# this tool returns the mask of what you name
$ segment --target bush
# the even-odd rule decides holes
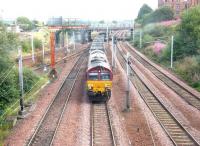
[[[32,51],[31,40],[32,39],[26,39],[22,41],[21,44],[23,51],[23,52],[30,53]],[[38,49],[42,48],[42,41],[36,38],[34,38],[34,48],[36,49]]]
[[[25,39],[27,40],[23,40],[21,43],[22,49],[22,51],[27,53],[31,52],[31,41],[29,39]]]
[[[185,58],[175,63],[175,72],[178,74],[185,80],[189,83],[191,83],[189,84],[195,83],[200,81],[200,64],[197,59],[196,57],[185,57]]]
[[[10,73],[6,79],[0,86],[0,109],[2,109],[2,110],[11,104],[18,99],[19,99],[20,93],[18,75],[18,69],[16,68],[14,68]],[[23,71],[24,83],[24,92],[25,92],[29,91],[34,84],[39,80],[39,77],[34,73],[30,70],[26,68],[25,67]],[[4,81],[3,80],[1,77],[0,82]]]
[[[143,43],[142,47],[146,47],[150,44],[151,44],[152,41],[154,41],[154,39],[151,35],[147,34],[146,33],[143,37],[143,41],[142,45]]]
[[[42,41],[36,38],[34,38],[34,46],[37,50],[38,49],[42,48]]]

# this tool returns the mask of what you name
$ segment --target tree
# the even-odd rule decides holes
[[[113,24],[117,24],[117,21],[115,20],[112,21]]]
[[[140,8],[137,18],[138,20],[141,19],[147,14],[151,13],[153,11],[151,7],[150,7],[146,4],[145,4]]]
[[[21,28],[26,31],[29,31],[33,29],[33,25],[31,21],[26,17],[21,16],[23,17],[18,17],[17,20],[17,24],[20,25]]]
[[[145,25],[149,23],[162,22],[160,21],[172,20],[174,18],[174,14],[173,10],[169,7],[167,6],[163,6],[165,7],[162,7],[158,9],[151,13],[144,15],[142,20],[142,24]]]
[[[182,20],[180,25],[178,29],[179,34],[178,37],[174,38],[176,39],[175,44],[174,44],[176,48],[179,55],[176,56],[178,57],[182,57],[190,55],[195,55],[200,54],[200,6],[199,6],[192,8],[182,14],[181,19]]]
[[[37,28],[40,24],[39,25],[39,21],[35,20],[32,21],[33,28]]]

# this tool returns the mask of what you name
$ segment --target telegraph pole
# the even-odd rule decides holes
[[[171,68],[173,68],[173,51],[174,47],[173,49],[174,45],[174,36],[172,36],[171,39]]]
[[[18,57],[19,72],[19,78],[20,92],[20,108],[19,115],[24,115],[25,110],[24,109],[24,101],[23,96],[24,96],[23,81],[23,73],[22,58],[22,50],[21,46],[19,47],[18,48],[18,53],[19,59]]]
[[[33,31],[31,35],[31,40],[32,52],[32,60],[34,64],[35,62],[34,49],[34,40]]]

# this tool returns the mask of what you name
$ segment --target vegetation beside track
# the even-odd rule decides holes
[[[5,26],[0,22],[0,145],[3,145],[3,141],[8,134],[13,125],[13,121],[14,121],[11,117],[15,116],[15,119],[19,109],[20,90],[19,87],[18,66],[16,63],[16,61],[13,56],[16,56],[17,52],[17,48],[21,43],[19,38],[17,34],[10,32],[7,31]],[[23,71],[24,83],[24,95],[25,103],[27,103],[31,100],[32,101],[36,96],[34,93],[44,85],[47,81],[47,77],[41,77],[39,76],[30,69],[24,67]]]
[[[170,22],[164,23],[153,23],[146,25],[142,26],[142,46],[140,49],[140,40],[139,36],[140,32],[140,29],[136,29],[135,33],[134,46],[152,60],[170,69],[171,42],[171,36],[174,35],[174,65],[172,70],[181,78],[186,81],[189,85],[195,88],[200,92],[200,29],[199,31],[200,25],[200,6],[195,6],[197,7],[192,8],[187,11],[183,12],[181,16],[181,21],[174,22],[176,20],[171,20],[172,24],[167,24]],[[132,41],[129,42],[133,45]]]

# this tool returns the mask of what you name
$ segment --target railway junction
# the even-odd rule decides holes
[[[131,146],[158,146],[162,145],[171,146],[175,145],[180,146],[195,146],[200,145],[200,93],[188,86],[169,71],[151,61],[130,44],[127,40],[128,36],[132,35],[133,30],[130,26],[124,27],[112,27],[108,33],[108,28],[104,27],[95,28],[84,25],[71,27],[67,26],[54,26],[52,25],[48,27],[51,29],[50,46],[50,50],[44,56],[50,58],[48,66],[51,82],[45,85],[37,94],[38,98],[30,108],[26,109],[27,115],[23,118],[18,120],[11,133],[5,141],[5,146],[20,146],[24,145],[31,146],[47,146],[51,145],[60,146]],[[88,67],[88,62],[91,51],[95,38],[101,35],[104,39],[101,43],[110,66],[113,75],[112,82],[111,95],[110,99],[105,102],[91,102],[88,97],[87,90],[95,90],[95,86],[90,87],[85,83],[89,78],[86,74]],[[62,33],[65,37],[66,29],[80,31],[81,36],[81,43],[76,44],[76,50],[70,52],[66,55],[62,51],[65,47],[65,42],[61,42],[62,50],[56,50],[55,37],[57,33]],[[30,67],[31,57],[26,57],[23,62]],[[43,72],[43,67],[35,67],[34,70],[39,73]],[[100,76],[97,80],[92,76],[98,86],[102,86],[104,79],[99,85],[96,81],[100,82]],[[97,36],[92,36],[93,31],[98,31]],[[105,69],[101,68],[101,73],[105,73]],[[73,49],[73,45],[68,47]],[[92,75],[97,72],[92,71]],[[107,79],[111,81],[111,76]]]

